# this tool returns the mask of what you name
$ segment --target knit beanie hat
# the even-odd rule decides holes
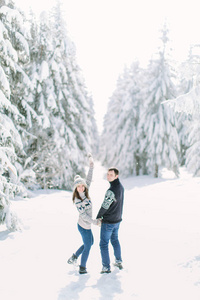
[[[77,174],[74,178],[74,191],[78,185],[84,185],[87,189],[87,185],[86,182],[83,178],[78,175]]]

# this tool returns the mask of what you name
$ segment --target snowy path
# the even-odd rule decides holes
[[[0,230],[0,257],[1,261],[0,290],[0,300],[58,300],[87,299],[122,300],[126,299],[151,300],[200,300],[200,207],[199,198],[200,180],[183,175],[180,179],[156,179],[148,177],[130,178],[122,181],[126,189],[123,221],[120,230],[120,236],[125,270],[119,271],[113,267],[111,274],[100,275],[101,261],[99,249],[99,227],[93,226],[93,231],[95,243],[91,251],[87,267],[89,272],[87,275],[79,275],[76,267],[68,265],[66,261],[80,244],[81,240],[76,225],[78,215],[75,208],[72,204],[70,192],[62,191],[38,191],[33,198],[26,200],[20,200],[13,202],[13,208],[22,220],[24,228],[21,232],[10,233],[1,225]],[[90,194],[94,204],[94,217],[101,204],[108,183],[102,179],[103,170],[97,162]],[[110,255],[113,259],[112,249]]]

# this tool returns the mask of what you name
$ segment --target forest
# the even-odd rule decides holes
[[[140,67],[139,61],[135,61],[119,75],[116,87],[109,101],[102,134],[99,136],[95,115],[93,100],[87,89],[81,69],[76,61],[76,46],[69,37],[67,29],[67,22],[63,15],[60,2],[51,11],[42,13],[38,21],[33,12],[28,15],[15,6],[13,1],[0,0],[0,161],[0,223],[6,223],[11,230],[16,227],[15,217],[10,210],[10,201],[18,195],[22,197],[28,197],[29,191],[40,189],[56,189],[71,190],[74,177],[77,173],[84,176],[88,152],[92,152],[95,158],[101,161],[103,166],[117,166],[122,177],[133,175],[137,176],[146,174],[158,177],[163,167],[171,170],[179,177],[179,167],[184,166],[195,176],[200,176],[200,125],[199,120],[200,110],[199,97],[200,93],[199,78],[200,45],[191,45],[187,60],[178,65],[171,57],[168,45],[169,39],[169,31],[166,25],[160,30],[160,46],[145,69]]]

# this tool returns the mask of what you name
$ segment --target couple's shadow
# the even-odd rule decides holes
[[[88,274],[81,274],[83,275],[78,274],[78,271],[69,271],[68,274],[69,276],[72,275],[74,280],[72,281],[63,288],[61,289],[59,293],[58,300],[74,300],[81,299],[81,292],[87,287],[86,284],[90,277],[90,275]]]
[[[103,300],[107,299],[112,300],[115,296],[120,294],[123,293],[122,287],[121,286],[121,282],[119,276],[118,276],[121,271],[117,270],[119,269],[114,269],[110,274],[100,274],[100,276],[95,285],[93,285],[93,288],[97,289],[99,291],[100,297],[99,295],[99,300]]]
[[[121,287],[121,283],[118,275],[120,271],[119,270],[115,270],[109,274],[104,274],[94,275],[95,278],[92,278],[94,274],[89,274],[91,273],[81,275],[74,271],[69,271],[68,274],[73,276],[73,279],[78,279],[71,282],[61,289],[57,300],[74,300],[83,299],[83,292],[85,296],[88,292],[87,289],[90,289],[91,294],[90,299],[103,300],[107,299],[112,300],[116,294],[120,295],[123,291]],[[90,280],[92,281],[90,285]]]

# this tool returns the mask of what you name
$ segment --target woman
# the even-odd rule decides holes
[[[86,181],[78,175],[75,176],[74,181],[74,190],[73,194],[72,199],[76,206],[79,213],[78,225],[78,229],[82,237],[83,244],[72,256],[68,261],[69,264],[75,264],[78,258],[81,254],[81,263],[79,267],[79,274],[83,274],[87,273],[86,267],[86,263],[88,258],[91,247],[94,241],[93,236],[91,229],[91,224],[99,225],[100,221],[95,219],[94,221],[92,218],[92,203],[90,199],[88,191],[92,180],[93,170],[94,164],[93,159],[90,153],[89,158],[90,165]]]

